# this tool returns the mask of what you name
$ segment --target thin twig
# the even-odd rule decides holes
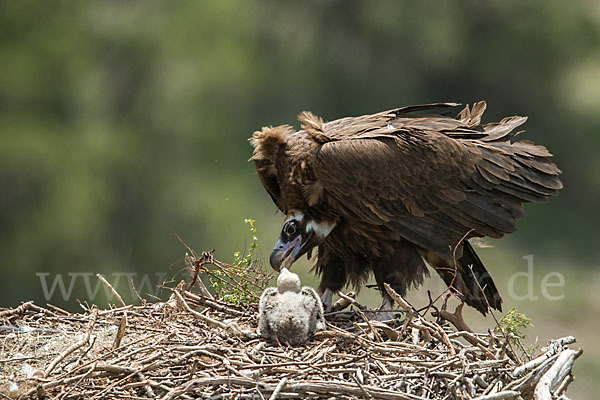
[[[113,343],[113,348],[116,349],[120,346],[121,341],[124,335],[127,323],[127,313],[125,312],[122,317]]]
[[[99,273],[95,274],[101,281],[111,292],[117,299],[121,305],[121,306],[125,307],[127,305],[126,304],[123,300],[119,294],[109,282]]]
[[[269,399],[269,400],[273,400],[277,399],[278,396],[281,391],[285,386],[287,383],[288,379],[287,377],[283,377],[276,387]]]

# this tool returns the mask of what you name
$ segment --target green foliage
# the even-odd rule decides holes
[[[244,222],[250,226],[251,238],[251,243],[249,249],[243,253],[239,251],[234,253],[234,261],[232,265],[217,265],[218,269],[209,273],[209,280],[218,297],[229,303],[245,307],[256,302],[267,282],[269,277],[261,271],[261,267],[255,255],[258,244],[257,234],[254,219],[245,219]]]
[[[501,328],[503,334],[510,337],[509,340],[521,350],[524,356],[529,358],[537,351],[539,346],[532,344],[525,348],[522,341],[526,336],[522,330],[533,326],[531,319],[522,313],[518,312],[515,304],[498,322],[499,326],[495,329],[497,333]]]
[[[229,278],[226,274],[220,271],[217,271],[208,278],[213,288],[221,299],[226,302],[244,307],[255,302],[255,297],[247,284],[242,284],[241,288],[231,285]]]
[[[249,248],[244,256],[242,256],[242,252],[238,251],[234,253],[234,264],[240,266],[250,266],[254,260],[254,252],[258,245],[258,241],[257,234],[255,226],[255,219],[245,219],[244,222],[250,226],[250,231],[252,235],[251,239],[252,241]]]
[[[499,322],[500,327],[505,334],[513,336],[517,338],[525,338],[525,334],[521,330],[533,326],[531,319],[522,313],[518,312],[515,304],[498,322]]]

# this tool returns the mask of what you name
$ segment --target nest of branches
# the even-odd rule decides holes
[[[159,399],[227,399],[360,398],[414,400],[437,399],[553,399],[566,398],[564,393],[572,380],[571,367],[582,351],[568,348],[576,341],[572,336],[554,340],[538,354],[530,356],[519,350],[518,338],[502,332],[480,334],[456,329],[448,321],[461,323],[460,309],[453,313],[438,309],[436,317],[420,315],[391,290],[402,307],[397,311],[402,315],[393,325],[369,320],[349,297],[345,300],[352,310],[329,314],[327,330],[319,332],[303,346],[291,347],[266,341],[256,335],[258,298],[269,277],[247,259],[233,265],[215,261],[210,253],[186,255],[186,263],[193,280],[172,286],[170,300],[134,305],[123,304],[103,310],[94,306],[81,313],[70,313],[53,306],[41,307],[29,302],[16,308],[0,310],[0,399],[97,399],[102,398]],[[207,289],[204,282],[218,282],[217,291]]]

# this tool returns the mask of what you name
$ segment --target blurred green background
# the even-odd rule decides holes
[[[0,1],[0,306],[13,306],[31,298],[44,305],[43,278],[49,288],[60,273],[68,290],[72,283],[72,295],[65,300],[56,287],[50,303],[77,310],[76,298],[88,298],[82,275],[100,272],[111,281],[124,272],[137,283],[149,275],[148,290],[161,276],[178,274],[185,249],[173,233],[197,251],[216,249],[215,257],[230,263],[233,252],[248,247],[250,235],[243,218],[256,218],[261,256],[265,260],[279,232],[282,220],[247,160],[252,150],[246,139],[264,125],[294,124],[297,113],[308,109],[328,120],[412,104],[443,101],[470,103],[483,99],[489,103],[484,123],[509,115],[528,115],[526,138],[548,146],[563,171],[564,191],[546,205],[530,205],[517,233],[479,251],[504,296],[507,310],[513,303],[532,318],[535,326],[527,331],[530,343],[573,333],[586,350],[576,370],[577,380],[570,392],[574,398],[596,398],[600,351],[595,339],[600,328],[600,252],[598,231],[600,195],[600,4],[597,0],[559,1],[305,1],[124,1],[52,2]],[[563,300],[549,300],[540,289],[545,275],[552,272],[562,273],[566,284],[547,291]],[[527,271],[526,255],[535,256],[532,280],[516,279],[516,290],[507,288],[513,273]],[[484,328],[494,323],[470,313],[475,325]],[[304,264],[296,266],[306,283],[313,283]],[[376,304],[376,293],[364,289],[364,302]],[[525,294],[533,287],[534,293],[526,299],[512,299],[508,292]]]

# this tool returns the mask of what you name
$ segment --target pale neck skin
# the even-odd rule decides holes
[[[299,293],[301,289],[301,283],[299,278],[297,274],[291,272],[286,268],[282,268],[277,280],[277,284],[279,293],[283,293],[287,291],[296,292],[294,293]]]

